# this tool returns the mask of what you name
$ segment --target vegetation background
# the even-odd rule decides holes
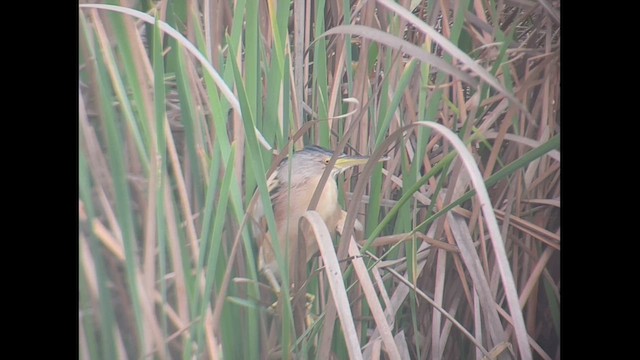
[[[79,210],[79,354],[81,359],[202,358],[252,359],[263,358],[295,358],[546,359],[560,359],[560,134],[559,1],[543,0],[354,1],[320,0],[222,0],[126,1],[79,2]],[[343,273],[344,284],[327,282],[323,265],[330,266],[331,256],[310,263],[307,293],[314,295],[307,312],[298,292],[284,287],[277,307],[256,267],[257,252],[245,214],[254,192],[268,202],[266,179],[274,162],[308,143],[350,153],[390,157],[388,161],[354,169],[339,177],[340,201],[348,215],[344,234],[335,243]],[[351,229],[356,217],[364,226],[359,257],[348,252]],[[311,323],[299,325],[309,311]]]

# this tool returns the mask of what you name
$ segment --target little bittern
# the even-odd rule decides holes
[[[268,187],[273,207],[276,226],[282,254],[286,254],[284,247],[288,244],[290,254],[288,260],[292,265],[292,258],[297,252],[299,219],[307,210],[320,179],[333,154],[331,151],[317,146],[307,146],[303,150],[295,152],[291,158],[282,160],[278,167],[268,179]],[[342,215],[342,210],[338,202],[338,189],[336,183],[337,175],[354,166],[364,164],[368,161],[368,157],[341,154],[337,158],[320,196],[316,209],[333,236],[337,224]],[[254,220],[254,225],[258,225],[259,229],[254,226],[254,236],[259,245],[258,266],[275,288],[275,277],[280,278],[270,235],[267,229],[262,201],[258,198],[252,216]],[[305,236],[306,264],[318,250],[317,243],[313,236]]]

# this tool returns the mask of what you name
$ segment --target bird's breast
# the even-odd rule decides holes
[[[327,182],[321,194],[316,210],[320,215],[328,227],[330,232],[333,233],[340,210],[338,202],[338,192],[336,182],[330,179]]]

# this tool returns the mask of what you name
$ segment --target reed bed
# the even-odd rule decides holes
[[[79,4],[79,355],[81,359],[258,359],[262,358],[341,359],[560,359],[560,58],[559,3],[545,0],[359,1],[312,0],[222,1],[81,1]],[[295,282],[276,298],[257,269],[257,249],[246,213],[254,195],[269,203],[266,180],[278,160],[307,144],[373,157],[369,163],[339,176],[340,201],[347,214],[341,236],[334,240],[312,210],[301,221],[312,227],[322,253],[306,267],[304,279],[289,277],[288,263],[278,256],[284,283]],[[363,224],[363,231],[354,231],[355,222]]]

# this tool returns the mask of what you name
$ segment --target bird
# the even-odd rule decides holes
[[[268,179],[267,184],[272,204],[278,238],[280,243],[281,254],[286,254],[285,250],[288,244],[290,269],[293,269],[293,257],[297,254],[298,238],[298,226],[299,220],[307,210],[317,186],[333,155],[332,151],[316,145],[310,145],[293,153],[291,157],[283,159]],[[337,158],[331,169],[330,175],[325,184],[315,210],[317,211],[329,230],[332,237],[335,233],[336,227],[344,212],[338,201],[338,188],[336,182],[337,176],[352,167],[365,164],[370,158],[366,156],[355,156],[342,153]],[[258,244],[258,270],[264,274],[274,290],[279,291],[279,284],[281,277],[275,255],[270,233],[264,215],[264,205],[258,196],[255,205],[251,211],[254,227],[254,238]],[[304,237],[306,254],[305,265],[319,249],[314,237],[310,235]],[[381,157],[380,162],[387,159]]]

